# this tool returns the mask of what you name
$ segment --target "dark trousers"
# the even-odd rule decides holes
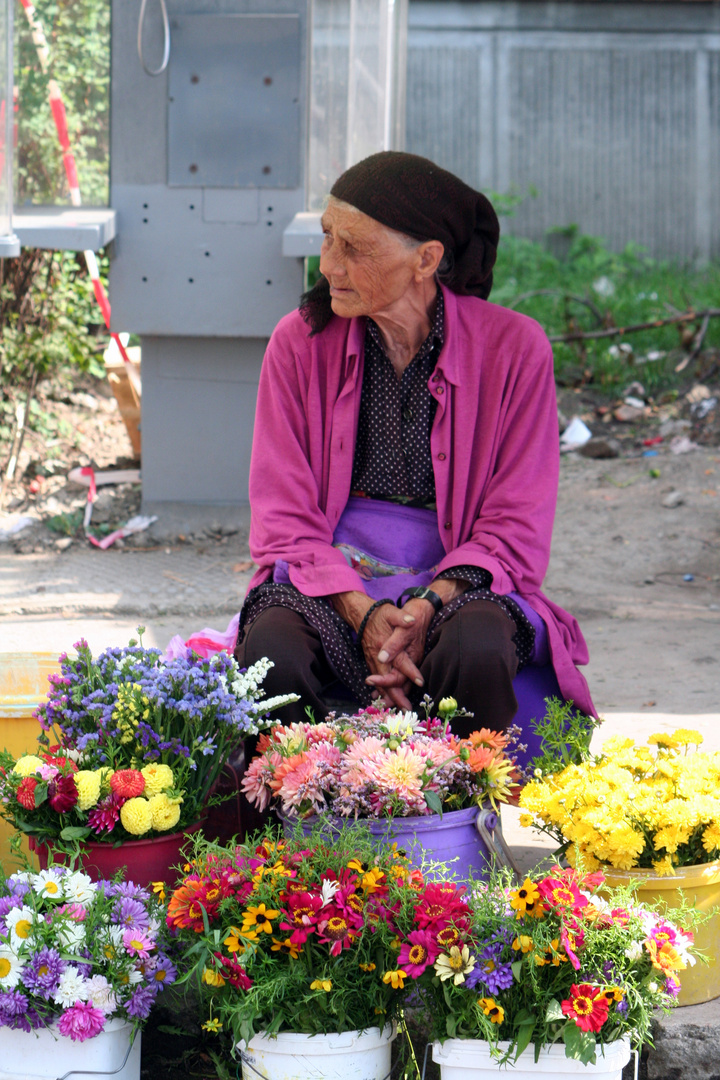
[[[515,623],[498,605],[490,601],[477,600],[467,603],[442,625],[431,641],[431,647],[419,667],[425,681],[424,688],[414,688],[409,696],[415,704],[427,692],[436,707],[443,697],[454,697],[460,706],[474,714],[473,720],[455,721],[452,728],[461,736],[481,727],[500,731],[508,728],[518,707],[512,684],[517,670],[517,656],[514,643]],[[267,609],[253,621],[235,655],[241,667],[248,666],[265,656],[275,662],[262,683],[267,696],[293,692],[300,695],[300,701],[273,714],[285,724],[306,719],[305,707],[311,707],[316,721],[324,718],[339,696],[336,678],[326,658],[319,635],[301,615],[281,606]],[[357,711],[350,701],[348,711]]]
[[[518,664],[514,642],[515,624],[501,608],[492,602],[479,600],[467,603],[442,625],[433,638],[427,655],[419,666],[426,683],[423,688],[414,688],[409,697],[418,703],[426,692],[436,707],[443,697],[454,697],[461,706],[474,714],[473,718],[453,721],[453,731],[462,737],[483,726],[500,732],[509,726],[518,707],[512,684]],[[301,696],[299,701],[275,712],[272,716],[285,724],[307,720],[306,708],[310,707],[316,720],[322,720],[330,710],[338,707],[339,688],[336,677],[326,659],[320,636],[301,615],[283,607],[270,607],[252,622],[235,654],[241,667],[249,666],[265,656],[275,662],[262,683],[267,697],[294,692]],[[268,820],[269,812],[260,813],[238,794],[239,817],[235,820],[234,804],[223,804],[216,812],[219,819],[226,816],[234,819],[224,824],[225,832],[246,835],[262,827]],[[238,763],[242,774],[254,755],[258,737],[250,737],[244,743],[244,763]],[[342,711],[357,712],[358,704],[348,699]]]

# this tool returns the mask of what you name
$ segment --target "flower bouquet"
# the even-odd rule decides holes
[[[308,840],[298,832],[290,840],[278,840],[270,828],[253,843],[228,850],[197,839],[191,870],[169,899],[167,920],[194,963],[194,973],[202,989],[207,1013],[206,1030],[231,1032],[234,1041],[287,1032],[312,1035],[363,1030],[394,1021],[405,998],[406,980],[413,978],[413,933],[399,937],[398,926],[414,927],[423,941],[430,931],[446,946],[445,931],[454,939],[453,921],[468,917],[463,887],[424,882],[421,872],[389,846],[378,852],[368,831],[361,826],[330,840],[317,827]]]
[[[79,641],[76,657],[60,656],[61,674],[50,676],[51,692],[36,714],[43,729],[36,752],[15,759],[7,752],[0,753],[0,814],[20,832],[27,834],[39,845],[50,844],[56,850],[75,852],[79,841],[116,843],[180,831],[196,824],[202,816],[223,765],[242,738],[268,725],[267,713],[295,696],[263,700],[260,684],[271,663],[264,659],[243,673],[226,652],[204,660],[193,654],[164,661],[159,651],[131,641],[129,648],[110,648],[94,659],[86,642]]]
[[[462,809],[507,799],[515,766],[505,752],[509,737],[482,728],[463,740],[451,734],[449,723],[457,707],[452,700],[440,718],[419,719],[416,714],[371,706],[353,715],[342,715],[317,724],[308,722],[284,727],[277,725],[258,739],[258,753],[247,770],[242,787],[249,801],[263,810],[274,800],[283,814],[297,819],[327,811],[342,818],[391,818],[434,814]]]
[[[537,777],[523,789],[519,805],[527,812],[520,821],[552,836],[565,850],[568,861],[591,870],[602,867],[623,870],[644,868],[659,876],[676,874],[677,868],[709,863],[720,858],[720,753],[688,752],[702,743],[702,736],[696,731],[681,729],[674,732],[651,735],[646,746],[637,746],[632,739],[619,736],[609,739],[596,756],[587,751],[583,760],[552,773],[539,766]]]
[[[56,866],[38,873],[19,872],[0,880],[0,1026],[29,1032],[49,1027],[58,1038],[81,1043],[102,1033],[117,1019],[137,1027],[146,1020],[159,993],[176,979],[177,972],[168,952],[170,936],[164,924],[164,909],[155,895],[132,884],[118,884],[108,881],[93,882],[86,874]]]
[[[401,949],[398,966],[413,980],[430,1020],[434,1039],[478,1040],[489,1045],[498,1060],[516,1061],[532,1042],[536,1053],[557,1043],[564,1046],[564,1056],[586,1063],[595,1061],[599,1044],[612,1044],[629,1036],[636,1045],[649,1041],[653,1009],[672,1005],[679,989],[678,973],[694,962],[691,935],[648,909],[628,900],[628,891],[612,894],[598,891],[604,880],[601,873],[583,875],[556,866],[545,876],[527,877],[520,888],[512,887],[506,874],[486,885],[475,883],[468,903],[453,913],[442,938],[431,921],[423,934],[408,933],[398,918]]]

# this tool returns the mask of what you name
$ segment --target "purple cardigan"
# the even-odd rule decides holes
[[[552,349],[541,327],[526,316],[473,297],[460,297],[445,289],[445,343],[428,388],[438,402],[431,438],[439,528],[446,554],[439,571],[467,563],[488,569],[493,576],[492,590],[502,595],[517,591],[546,622],[552,661],[563,695],[583,711],[595,714],[586,681],[575,665],[588,663],[588,650],[576,621],[539,591],[548,566],[559,470],[559,448]],[[268,580],[277,559],[288,562],[291,582],[305,595],[320,596],[349,590],[366,591],[362,580],[332,545],[333,533],[349,497],[362,384],[365,320],[336,318],[315,338],[297,311],[281,319],[270,340],[261,370],[250,473],[251,530],[250,549],[258,568],[249,588]]]

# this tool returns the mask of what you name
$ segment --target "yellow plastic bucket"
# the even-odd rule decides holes
[[[696,949],[708,957],[708,964],[697,961],[695,965],[679,973],[681,988],[678,1000],[680,1006],[699,1004],[720,997],[720,861],[678,868],[674,876],[659,877],[650,871],[636,868],[626,871],[603,868],[607,885],[613,887],[634,883],[638,901],[642,903],[664,902],[672,920],[672,909],[681,905],[681,890],[686,903],[711,917],[694,931]]]
[[[49,692],[48,676],[61,671],[57,655],[49,652],[20,652],[16,653],[0,653],[0,746],[17,757],[27,752],[34,752],[41,729],[39,723],[32,714]],[[14,833],[10,825],[0,819],[0,864],[6,874],[18,869],[18,859],[10,853],[9,843]],[[26,839],[23,844],[23,851],[29,854]]]

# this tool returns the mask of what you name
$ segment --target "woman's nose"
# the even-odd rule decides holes
[[[337,254],[335,245],[325,240],[321,248],[319,269],[323,276],[327,277],[331,274],[342,274],[344,270],[342,263]]]

